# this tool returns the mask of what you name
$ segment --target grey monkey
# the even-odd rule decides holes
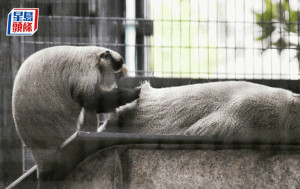
[[[12,101],[13,115],[17,132],[24,143],[30,150],[37,165],[39,180],[53,180],[52,172],[56,166],[54,160],[55,153],[61,144],[77,130],[97,131],[97,117],[96,113],[113,111],[116,107],[132,101],[138,98],[140,89],[131,89],[113,88],[115,83],[116,77],[122,76],[127,70],[122,57],[117,52],[104,48],[91,46],[85,47],[60,46],[43,49],[28,57],[22,65],[17,74],[14,84]]]
[[[197,135],[223,142],[258,142],[275,143],[288,142],[300,142],[300,96],[290,91],[278,88],[274,88],[248,82],[227,81],[229,82],[218,82],[157,89],[152,88],[149,83],[142,84],[140,96],[136,101],[120,107],[116,111],[103,126],[98,129],[99,132],[125,132],[151,134]]]

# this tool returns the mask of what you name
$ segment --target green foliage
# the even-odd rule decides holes
[[[257,25],[262,29],[262,33],[256,40],[264,41],[267,45],[264,50],[275,46],[280,54],[283,50],[288,48],[293,47],[297,49],[297,55],[295,56],[300,64],[300,48],[299,44],[291,41],[287,36],[294,35],[298,36],[300,35],[298,26],[297,25],[298,20],[298,16],[300,16],[299,11],[292,9],[289,3],[289,0],[283,0],[277,3],[272,3],[271,0],[265,0],[266,7],[265,11],[260,13],[254,12],[257,21]],[[276,41],[272,41],[271,36],[275,30],[280,31],[280,37]]]

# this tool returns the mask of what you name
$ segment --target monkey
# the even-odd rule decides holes
[[[145,134],[170,135],[189,135],[202,136],[207,139],[214,141],[229,143],[298,143],[300,134],[300,95],[296,94],[284,89],[270,87],[245,81],[225,81],[166,88],[155,89],[147,82],[141,86],[140,98],[130,103],[120,107],[110,117],[107,122],[98,129],[98,132],[139,133]]]
[[[33,54],[26,59],[19,69],[14,82],[12,100],[13,116],[17,132],[23,142],[29,149],[37,166],[38,174],[38,180],[49,181],[55,180],[55,175],[52,174],[56,167],[55,160],[55,154],[61,144],[77,130],[97,131],[97,113],[111,112],[117,107],[137,99],[139,96],[140,89],[115,88],[116,80],[126,74],[127,70],[121,55],[114,51],[106,48],[93,46],[56,46],[43,49]],[[50,186],[44,185],[46,188]]]

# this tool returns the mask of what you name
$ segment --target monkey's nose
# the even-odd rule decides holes
[[[125,77],[126,76],[128,71],[128,70],[125,64],[123,64],[121,69],[121,73],[122,71]]]

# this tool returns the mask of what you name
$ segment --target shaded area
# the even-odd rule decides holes
[[[20,38],[16,37],[10,37],[6,36],[7,14],[15,7],[20,5],[20,1],[13,0],[11,1],[0,1],[0,34],[0,76],[0,188],[4,188],[4,186],[15,180],[18,176],[22,174],[22,149],[21,142],[19,138],[15,129],[12,114],[12,88],[15,74],[21,64],[20,59],[21,54],[19,42],[20,42]]]

